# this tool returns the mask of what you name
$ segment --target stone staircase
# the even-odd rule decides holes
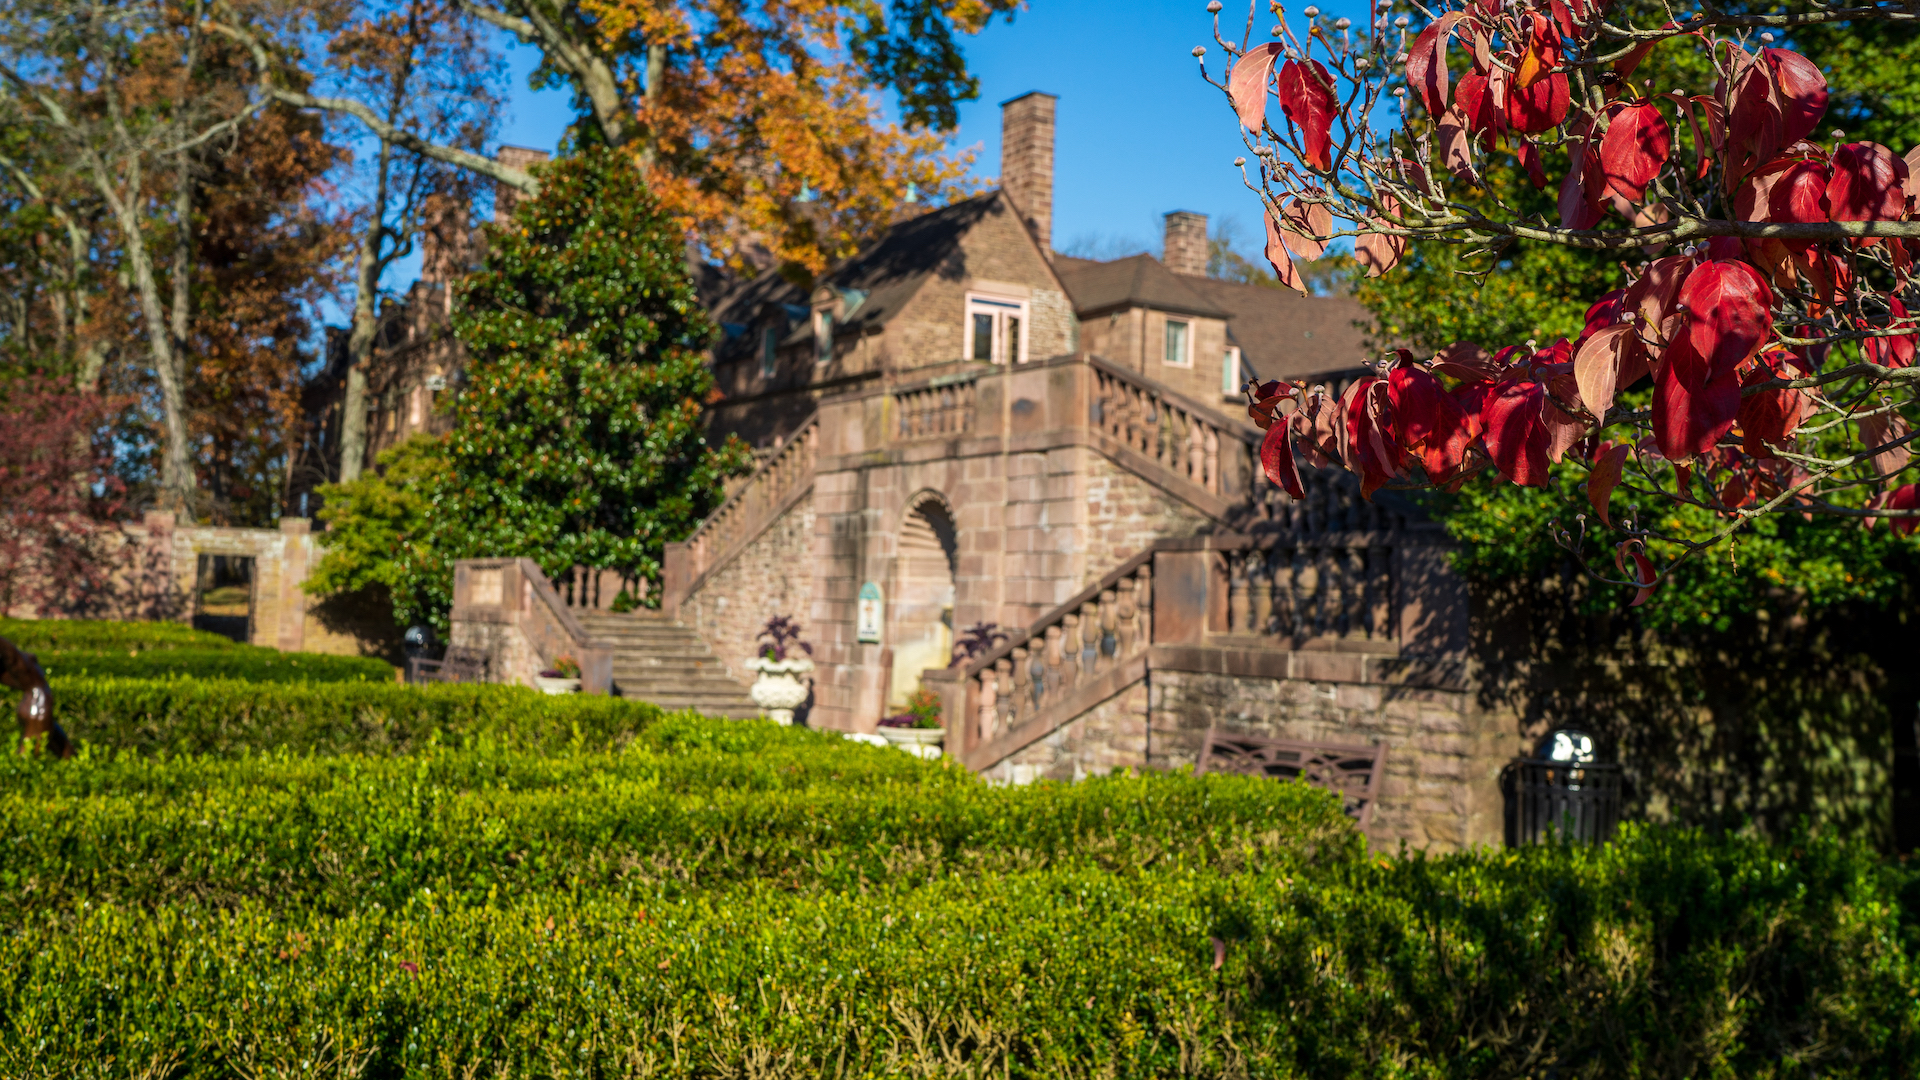
[[[575,615],[594,640],[612,642],[616,647],[612,664],[613,694],[648,701],[670,710],[692,709],[709,716],[742,718],[762,715],[743,685],[726,671],[726,667],[695,632],[657,613],[644,611],[622,614],[576,610]]]

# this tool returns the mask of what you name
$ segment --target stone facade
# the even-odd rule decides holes
[[[677,611],[679,622],[697,631],[732,675],[747,684],[753,680],[743,663],[757,653],[756,639],[766,620],[773,615],[795,616],[805,623],[813,604],[812,556],[816,545],[814,499],[806,495],[745,546],[740,554],[696,585]]]

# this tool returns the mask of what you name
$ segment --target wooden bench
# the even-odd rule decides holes
[[[1317,743],[1232,734],[1209,728],[1196,765],[1194,774],[1227,773],[1283,779],[1298,779],[1341,795],[1348,815],[1364,828],[1370,821],[1388,748],[1382,743],[1360,746]]]
[[[486,681],[489,662],[487,655],[481,650],[464,647],[448,646],[441,661],[415,657],[408,662],[408,678],[410,683],[443,682],[462,683]]]

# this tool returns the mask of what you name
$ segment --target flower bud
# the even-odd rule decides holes
[[[1221,11],[1223,6],[1220,0],[1211,0],[1207,5],[1206,11],[1216,14]]]
[[[1309,19],[1315,19],[1319,17],[1320,11],[1317,6],[1308,5],[1303,11],[1304,16]]]
[[[1191,51],[1191,55],[1197,58],[1205,56],[1206,50],[1204,46],[1195,46]]]

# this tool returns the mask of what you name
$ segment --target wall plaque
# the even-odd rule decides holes
[[[874,582],[865,582],[859,591],[857,609],[857,643],[878,643],[881,639],[883,601],[880,588]]]

